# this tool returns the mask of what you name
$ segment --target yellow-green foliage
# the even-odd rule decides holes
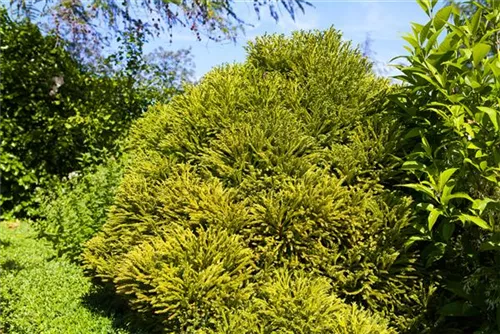
[[[210,229],[206,230],[198,229],[195,234],[191,230],[180,227],[174,227],[137,246],[127,254],[117,271],[118,275],[115,279],[118,292],[143,297],[130,300],[133,306],[140,311],[166,315],[162,319],[166,328],[183,328],[190,326],[197,328],[205,328],[216,322],[220,312],[225,311],[225,307],[237,307],[251,296],[252,289],[248,285],[253,267],[252,254],[251,250],[245,247],[239,236],[229,235],[226,231]]]
[[[388,328],[387,320],[363,310],[356,306],[347,305],[331,293],[331,286],[326,278],[312,278],[300,271],[291,275],[289,271],[279,269],[260,288],[260,293],[248,303],[248,308],[227,315],[223,321],[219,322],[213,332],[229,334],[262,334],[266,333],[315,334],[329,333],[342,334],[354,333],[359,334],[384,334],[395,333],[395,331]]]
[[[158,313],[164,324],[178,329],[214,329],[218,320],[228,309],[241,310],[240,302],[262,292],[262,282],[274,268],[287,266],[291,271],[304,270],[322,276],[331,283],[334,294],[350,303],[355,302],[390,317],[393,325],[408,328],[421,312],[426,295],[423,283],[414,272],[415,254],[404,254],[401,231],[409,222],[409,201],[385,190],[382,185],[390,170],[392,149],[397,145],[397,124],[382,116],[383,100],[390,88],[387,81],[374,77],[368,61],[347,43],[342,42],[339,32],[331,29],[324,32],[299,32],[288,38],[281,36],[266,36],[249,45],[247,63],[218,68],[206,75],[200,84],[192,87],[168,104],[154,108],[133,128],[130,143],[134,158],[119,188],[115,205],[102,232],[89,242],[84,256],[87,268],[97,277],[114,284],[117,292],[129,296],[131,305],[142,311]],[[303,314],[314,314],[312,308]],[[207,259],[201,253],[211,254]]]

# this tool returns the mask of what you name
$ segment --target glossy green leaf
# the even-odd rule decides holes
[[[407,34],[408,35],[404,35],[402,38],[406,41],[412,46],[415,48],[417,48],[419,47],[419,43],[415,37],[413,35]],[[395,59],[393,57],[393,59],[391,61]]]
[[[476,210],[479,210],[479,213],[482,214],[488,205],[494,203],[498,203],[497,201],[490,198],[486,198],[482,199],[477,199],[473,201],[473,205],[472,208]]]
[[[440,30],[445,25],[449,18],[452,11],[452,6],[447,6],[442,8],[438,11],[433,19],[433,23],[436,30]]]
[[[476,12],[473,16],[470,22],[469,27],[471,31],[471,34],[476,34],[476,33],[478,29],[482,13],[482,10],[480,9],[476,11]]]
[[[410,170],[423,171],[426,167],[425,165],[417,161],[412,160],[410,161],[405,161],[402,166],[401,169],[404,170]]]
[[[405,242],[404,247],[406,249],[407,249],[412,246],[415,242],[421,241],[428,240],[428,238],[424,236],[412,236]]]
[[[431,203],[427,203],[421,202],[416,205],[416,206],[418,210],[426,211],[430,211],[429,212],[434,208],[435,208],[435,205]]]
[[[414,74],[424,79],[429,82],[429,83],[433,85],[438,86],[437,83],[428,76],[422,73],[416,73]]]
[[[424,26],[421,31],[419,35],[419,42],[423,44],[424,42],[428,37],[429,32],[431,27],[431,23],[433,22],[430,22],[425,25]]]
[[[478,43],[473,47],[472,52],[473,59],[474,65],[475,66],[477,67],[484,58],[490,51],[491,50],[491,46],[487,44],[482,43]]]
[[[432,158],[432,148],[429,143],[425,136],[422,136],[421,139],[423,147],[426,153],[429,158]]]
[[[418,128],[413,128],[407,131],[404,137],[403,137],[405,140],[408,139],[420,136],[421,130],[421,128],[417,127]]]
[[[432,229],[436,222],[439,217],[440,215],[441,217],[442,212],[440,209],[434,208],[433,210],[432,208],[428,216],[428,227],[429,231],[432,231]]]
[[[435,32],[428,38],[426,46],[426,52],[429,53],[429,52],[433,47],[435,45],[438,38],[442,33],[444,28],[440,28],[439,30]]]
[[[464,214],[460,214],[458,217],[463,223],[467,222],[471,222],[480,227],[486,230],[491,230],[491,226],[485,221],[481,218],[477,216],[475,216]]]
[[[430,16],[431,12],[431,2],[428,0],[417,0],[417,2],[422,9]]]
[[[459,169],[457,168],[450,168],[440,173],[438,183],[438,188],[441,193],[443,189],[446,184],[457,170]]]
[[[457,43],[458,43],[459,39],[459,38],[456,33],[448,33],[439,45],[438,50],[438,52],[453,52]]]
[[[436,198],[433,190],[430,188],[420,184],[402,184],[404,185],[400,185],[400,186],[413,189],[419,192],[423,193],[436,200]]]
[[[499,115],[499,111],[496,110],[488,107],[479,107],[477,108],[487,114],[490,120],[494,127],[495,131],[499,131],[499,125],[498,121]]]
[[[499,61],[495,59],[495,61],[494,61],[489,64],[488,65],[490,69],[493,73],[497,79],[497,81],[500,76],[500,63]]]
[[[455,186],[455,183],[453,182],[449,182],[447,183],[446,183],[441,191],[441,204],[446,205],[448,201],[448,196],[450,196]]]
[[[442,204],[444,205],[448,204],[449,201],[453,199],[465,199],[471,202],[473,202],[473,200],[468,194],[461,192],[457,192],[459,193],[455,193],[445,196],[442,197]]]

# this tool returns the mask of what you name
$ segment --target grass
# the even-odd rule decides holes
[[[0,222],[0,333],[93,333],[131,333],[121,318],[112,314],[92,307],[89,301],[98,300],[99,290],[85,277],[81,268],[67,259],[57,257],[57,253],[47,241],[36,239],[36,232],[26,222]]]

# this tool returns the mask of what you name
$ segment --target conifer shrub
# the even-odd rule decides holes
[[[136,310],[153,314],[165,314],[162,320],[165,327],[184,331],[190,328],[210,328],[228,307],[236,307],[249,299],[253,290],[249,283],[254,267],[251,250],[246,247],[237,235],[231,235],[223,230],[211,229],[194,231],[176,226],[137,246],[126,255],[126,260],[120,263],[119,274],[115,279],[118,293],[132,294],[131,303]]]
[[[131,305],[138,310],[159,316],[159,321],[172,330],[214,330],[232,315],[244,323],[245,302],[266,293],[265,282],[276,277],[271,273],[285,266],[290,272],[305,271],[331,284],[333,294],[352,306],[345,315],[362,321],[366,316],[356,304],[389,318],[393,327],[406,330],[417,322],[428,299],[429,288],[416,271],[417,253],[406,253],[404,231],[410,220],[409,200],[384,188],[392,172],[392,152],[398,145],[398,124],[383,113],[385,96],[392,90],[388,82],[373,75],[369,61],[348,43],[342,41],[339,31],[331,29],[326,31],[298,32],[291,37],[265,36],[248,45],[248,60],[243,64],[219,67],[208,73],[198,85],[189,87],[169,104],[153,107],[132,129],[129,145],[134,157],[121,183],[109,218],[102,231],[88,243],[84,254],[85,264],[90,273],[115,287],[117,293],[128,296]],[[271,331],[291,332],[302,320],[275,320],[294,310],[288,307],[269,317]],[[304,309],[304,317],[313,317],[317,305],[298,302]],[[282,302],[269,294],[261,309],[271,308]],[[329,324],[325,323],[324,332],[336,333]],[[311,287],[311,294],[322,291]]]
[[[241,333],[245,334],[256,333],[334,333],[343,334],[352,333],[381,334],[395,333],[395,331],[388,328],[387,320],[361,309],[355,305],[347,305],[331,292],[331,286],[326,278],[314,278],[301,271],[291,274],[288,270],[278,269],[262,285],[258,294],[252,299],[247,308],[228,315],[218,323],[214,332],[219,333]]]

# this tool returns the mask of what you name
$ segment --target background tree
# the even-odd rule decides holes
[[[11,0],[11,7],[17,15],[29,18],[39,23],[43,23],[48,30],[53,30],[56,35],[71,42],[68,47],[72,49],[72,53],[77,54],[83,58],[91,56],[102,49],[102,45],[107,43],[114,38],[131,29],[143,31],[147,36],[159,35],[163,33],[168,33],[171,40],[174,27],[179,26],[191,30],[200,39],[205,38],[217,41],[228,39],[234,40],[248,23],[235,12],[233,0],[168,0],[162,1],[140,0],[126,0],[122,1],[108,0],[103,1],[99,0],[84,1],[78,0]],[[268,8],[271,16],[277,21],[281,13],[282,7],[293,19],[297,10],[304,11],[304,6],[311,5],[305,0],[253,0],[253,7],[259,18],[261,8]]]
[[[0,203],[3,216],[9,212],[23,214],[30,207],[34,188],[47,186],[50,180],[56,179],[76,170],[99,164],[112,156],[119,156],[121,141],[126,135],[132,121],[140,117],[150,104],[159,99],[166,101],[181,88],[181,81],[189,78],[192,72],[182,66],[191,64],[188,50],[176,53],[158,52],[143,60],[141,44],[134,40],[123,45],[124,50],[118,50],[116,54],[100,61],[101,65],[92,67],[83,65],[65,49],[56,35],[43,35],[38,27],[26,19],[18,22],[11,19],[3,8],[0,12],[0,37],[2,41],[0,100],[2,107],[0,130],[0,169],[2,176]],[[168,72],[159,77],[154,76],[167,68]],[[150,78],[143,82],[137,78]]]

